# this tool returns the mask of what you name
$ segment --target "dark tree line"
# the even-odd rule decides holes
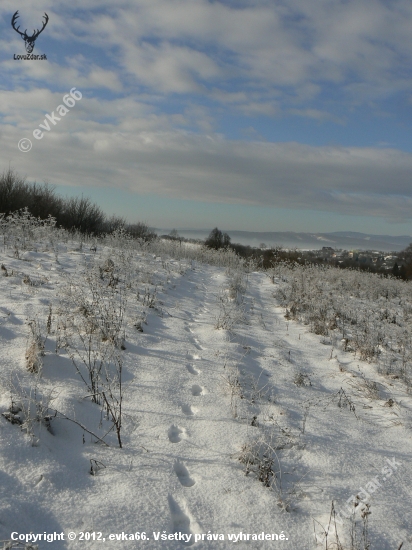
[[[393,271],[394,275],[405,280],[412,280],[412,242],[408,247],[399,253],[397,257],[397,261],[394,266]]]
[[[88,197],[62,197],[57,194],[54,186],[47,184],[30,183],[20,176],[13,170],[9,169],[0,176],[0,213],[10,214],[15,211],[27,208],[33,216],[45,219],[50,215],[56,219],[56,226],[71,230],[75,229],[85,233],[98,235],[104,233],[109,233],[122,227],[135,237],[149,240],[157,236],[151,231],[145,223],[129,224],[123,217],[113,216],[108,218],[101,208]]]

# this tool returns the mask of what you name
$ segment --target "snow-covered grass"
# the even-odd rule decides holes
[[[377,362],[379,372],[395,377],[400,377],[411,390],[412,386],[412,289],[410,282],[352,270],[341,270],[329,267],[293,265],[281,263],[267,273],[276,287],[275,297],[286,309],[286,318],[298,320],[306,325],[310,331],[323,336],[325,342],[349,352],[353,352],[362,360]]]
[[[412,443],[411,432],[409,285],[354,272],[278,266],[268,273],[256,271],[229,251],[217,252],[169,241],[138,244],[120,231],[99,240],[63,232],[26,218],[23,230],[18,221],[3,220],[0,259],[0,482],[0,540],[9,542],[12,533],[65,533],[65,540],[34,542],[40,548],[117,548],[178,549],[186,546],[207,549],[246,548],[397,550],[411,548]],[[144,540],[109,540],[111,535],[145,533]],[[68,541],[68,532],[76,532],[76,540]],[[17,541],[7,547],[25,547]]]

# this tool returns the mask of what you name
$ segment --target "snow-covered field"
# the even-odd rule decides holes
[[[187,546],[202,549],[251,548],[255,549],[284,548],[297,550],[323,548],[391,550],[412,548],[412,438],[412,398],[402,377],[384,375],[374,362],[363,361],[339,341],[309,332],[310,326],[285,318],[285,307],[279,306],[278,291],[288,283],[280,277],[238,267],[218,267],[188,258],[175,259],[146,247],[133,248],[122,238],[84,244],[48,232],[18,246],[9,234],[0,254],[0,370],[0,541],[8,541],[22,534],[64,533],[64,541],[36,540],[37,548],[118,548],[177,549]],[[330,523],[332,501],[337,515]],[[74,541],[67,540],[70,532],[77,533]],[[349,533],[356,528],[356,541]],[[16,541],[10,547],[25,547]]]

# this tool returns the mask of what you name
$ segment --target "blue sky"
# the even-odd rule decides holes
[[[74,0],[69,3],[58,0],[2,0],[0,7],[1,41],[0,118],[0,169],[12,167],[29,180],[53,183],[62,194],[72,195],[82,193],[95,199],[107,212],[126,216],[131,221],[143,220],[155,227],[202,228],[218,226],[225,230],[274,231],[328,231],[347,230],[386,234],[412,234],[412,5],[409,0],[131,0]],[[34,54],[47,54],[47,61],[14,60],[12,56],[25,54],[24,42],[10,25],[12,14],[19,9],[21,30],[39,28],[46,12],[50,22],[35,43]],[[84,95],[39,141],[32,134],[58,106],[73,87]],[[17,146],[20,139],[32,139],[32,150],[22,153]]]

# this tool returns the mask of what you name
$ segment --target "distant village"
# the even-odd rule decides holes
[[[351,251],[338,249],[326,246],[320,250],[306,251],[299,251],[299,260],[330,264],[342,268],[352,268],[375,272],[387,273],[391,273],[396,276],[401,276],[401,270],[404,263],[404,252],[385,253],[381,251],[365,250],[355,250]]]
[[[397,255],[394,253],[387,255],[380,251],[365,250],[363,251],[358,250],[351,251],[336,249],[329,247],[322,247],[322,251],[313,251],[309,254],[313,254],[324,261],[341,264],[345,263],[348,265],[358,262],[359,264],[368,265],[375,267],[384,267],[387,269],[392,269],[396,263]]]

